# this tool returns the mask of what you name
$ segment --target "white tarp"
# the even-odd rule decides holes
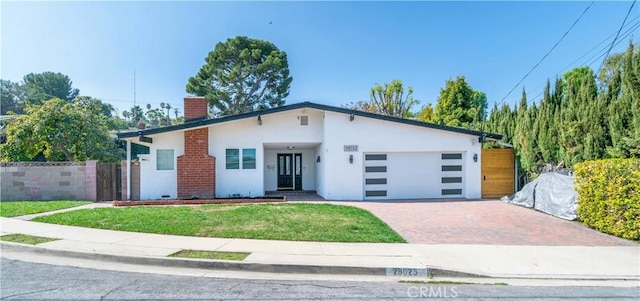
[[[575,178],[558,172],[550,172],[542,174],[533,181],[525,185],[522,189],[512,196],[506,196],[502,198],[503,201],[531,208],[568,220],[575,220],[577,217],[576,213],[577,203],[576,193],[574,187],[574,182]]]

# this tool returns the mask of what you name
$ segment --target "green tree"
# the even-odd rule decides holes
[[[32,73],[25,75],[23,79],[25,90],[25,102],[30,104],[39,105],[44,101],[54,98],[58,98],[66,101],[70,101],[76,98],[79,94],[79,90],[72,87],[72,82],[68,76],[61,73],[47,72],[41,73]]]
[[[508,143],[513,144],[514,140],[514,136],[516,124],[516,117],[517,111],[515,110],[512,111],[508,104],[503,104],[500,113],[501,118],[498,127],[499,130],[498,133],[503,133],[505,136],[505,142]]]
[[[24,87],[16,82],[12,82],[8,80],[0,80],[0,94],[1,98],[0,109],[0,115],[5,115],[9,112],[12,112],[16,114],[22,114],[24,107]]]
[[[485,94],[475,90],[468,84],[464,76],[459,76],[454,80],[447,80],[443,89],[441,89],[435,109],[434,116],[434,122],[445,125],[459,127],[470,128],[479,128],[486,117],[487,101]]]
[[[375,106],[371,103],[367,101],[361,101],[363,100],[355,102],[351,102],[347,104],[342,106],[344,108],[365,112],[372,113],[379,113],[379,112]]]
[[[418,114],[418,118],[420,121],[432,123],[433,122],[434,116],[434,109],[431,103],[429,103],[423,107]]]
[[[375,109],[377,113],[390,116],[404,118],[409,117],[412,106],[420,102],[412,97],[413,88],[408,86],[406,96],[402,81],[398,80],[394,80],[390,83],[386,83],[382,86],[376,83],[370,90],[370,103]]]
[[[165,121],[166,121],[164,114],[161,109],[157,108],[151,108],[153,109],[148,109],[145,115],[149,123],[148,126],[151,127],[159,127],[165,125]]]
[[[530,174],[536,171],[539,163],[536,133],[534,129],[534,123],[537,116],[537,109],[535,105],[529,108],[525,90],[523,89],[521,101],[517,109],[514,139],[514,147],[519,158],[521,168]]]
[[[170,111],[172,107],[171,105],[167,103],[161,102],[160,107],[167,110],[166,119],[165,125],[169,125],[171,124],[170,119]]]
[[[505,134],[505,142],[513,144],[520,158],[520,166],[530,173],[540,170],[541,165],[550,163],[554,165],[564,162],[564,166],[570,168],[583,161],[613,157],[618,158],[640,157],[640,98],[640,49],[631,42],[626,52],[612,55],[607,60],[598,76],[589,67],[580,67],[567,72],[560,78],[556,78],[554,86],[548,80],[539,106],[529,106],[524,91],[522,101],[511,111],[509,106],[505,105],[500,109],[495,105],[487,122],[488,131]]]
[[[145,121],[144,112],[140,106],[136,105],[129,110],[131,111],[123,111],[122,116],[130,122],[130,126],[132,127],[136,127],[138,126],[140,122],[144,122]]]
[[[106,103],[99,99],[88,96],[79,96],[73,101],[78,105],[84,107],[88,109],[92,112],[97,112],[103,115],[107,118],[107,126],[108,130],[121,130],[129,128],[127,121],[119,117],[113,105]],[[122,113],[125,115],[129,113],[126,111]]]
[[[100,113],[105,116],[111,118],[114,114],[115,108],[111,104],[103,102],[102,100],[88,96],[80,96],[73,100],[79,105],[83,107],[90,107],[91,111]]]
[[[538,118],[536,118],[534,127],[538,130],[537,143],[541,157],[542,162],[557,165],[558,161],[559,148],[558,141],[558,129],[560,122],[558,115],[559,110],[559,106],[555,105],[553,101],[556,96],[552,96],[551,91],[551,83],[547,80],[542,100],[539,107]]]
[[[604,92],[604,101],[609,103],[607,116],[609,127],[609,132],[611,139],[611,145],[607,147],[607,152],[611,157],[621,158],[636,157],[640,156],[640,49],[636,48],[631,42],[626,52],[620,55],[614,56],[619,63],[616,67],[610,70],[610,83]]]
[[[214,50],[209,53],[205,60],[206,62],[195,76],[189,78],[186,88],[186,92],[207,98],[219,115],[227,115],[243,113],[283,105],[288,94],[292,78],[289,74],[287,55],[270,42],[239,36],[216,45]]]
[[[102,161],[117,161],[120,157],[114,140],[110,135],[107,129],[107,119],[96,106],[85,106],[77,102],[69,102],[59,99],[53,99],[44,102],[39,106],[26,104],[26,114],[17,118],[8,124],[6,128],[7,143],[0,146],[3,161],[29,161],[43,153],[48,161],[84,161],[90,159],[94,159]]]
[[[562,130],[560,131],[560,155],[566,166],[571,167],[576,163],[584,161],[587,158],[599,157],[594,153],[598,143],[594,143],[595,135],[589,131],[590,116],[589,112],[591,107],[596,105],[597,89],[594,72],[589,67],[578,67],[568,72],[563,75],[564,83],[564,99],[562,105]]]

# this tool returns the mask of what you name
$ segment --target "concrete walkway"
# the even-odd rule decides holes
[[[530,246],[494,245],[397,244],[301,242],[176,236],[93,229],[33,222],[14,218],[0,218],[1,234],[19,233],[61,239],[31,247],[14,243],[1,242],[2,249],[38,252],[43,253],[49,252],[61,255],[134,263],[173,266],[198,264],[217,262],[201,260],[169,258],[165,256],[183,249],[241,252],[251,253],[244,261],[236,263],[219,261],[211,268],[278,272],[342,274],[384,274],[387,268],[414,268],[423,271],[428,268],[430,273],[446,276],[468,276],[472,274],[489,277],[512,278],[561,279],[622,279],[640,281],[640,246]]]

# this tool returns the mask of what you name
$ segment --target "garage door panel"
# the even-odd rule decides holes
[[[396,199],[435,198],[440,198],[441,173],[439,169],[441,158],[441,153],[393,153],[388,155],[389,181],[388,190],[389,198]]]
[[[366,199],[407,199],[430,198],[457,198],[463,196],[464,178],[464,154],[459,152],[442,153],[436,152],[419,152],[415,153],[364,154],[364,195]]]

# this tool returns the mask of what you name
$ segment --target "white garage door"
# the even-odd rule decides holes
[[[407,199],[430,198],[458,198],[463,197],[463,170],[463,153],[444,153],[422,152],[420,153],[375,153],[365,154],[364,167],[364,189],[365,199]]]

